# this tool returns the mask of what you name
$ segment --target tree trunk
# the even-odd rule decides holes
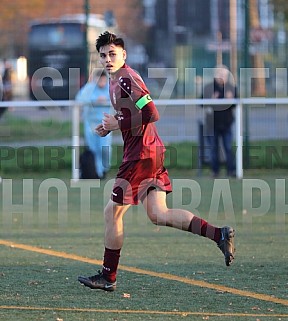
[[[265,78],[264,65],[264,61],[262,53],[258,52],[255,52],[252,56],[252,60],[251,62],[252,68],[256,68],[254,73],[255,77],[252,81],[252,95],[255,96],[265,96],[266,94],[266,85]],[[259,29],[260,28],[260,24],[258,10],[258,0],[249,0],[250,8],[250,24],[251,30]]]

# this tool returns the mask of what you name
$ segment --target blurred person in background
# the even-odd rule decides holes
[[[110,109],[110,103],[108,79],[107,74],[103,71],[95,70],[92,74],[91,80],[84,86],[80,90],[76,96],[76,101],[80,102],[83,106],[83,115],[84,133],[85,143],[89,150],[93,153],[94,157],[96,177],[90,177],[103,179],[110,168],[110,164],[112,149],[112,136],[108,135],[102,138],[95,132],[95,128],[102,120],[104,113],[109,113]],[[87,176],[82,178],[88,178]]]
[[[2,77],[0,74],[0,101],[4,100],[3,99],[3,84]]]
[[[214,178],[218,177],[220,169],[220,163],[219,158],[220,150],[219,146],[221,139],[224,148],[226,164],[227,176],[235,177],[235,161],[233,151],[233,140],[232,127],[234,120],[234,112],[235,104],[231,105],[223,105],[219,103],[219,105],[203,105],[205,113],[204,134],[208,141],[210,153],[210,163],[212,174]],[[204,87],[202,98],[207,99],[224,99],[222,98],[232,99],[237,97],[237,92],[236,87],[230,79],[229,80],[230,73],[229,69],[224,65],[216,65],[214,72],[214,79]]]
[[[10,63],[6,60],[4,60],[4,71],[2,75],[2,85],[3,91],[2,96],[1,96],[3,101],[11,101],[13,97],[12,86],[12,69]],[[0,117],[3,115],[7,108],[5,106],[4,108],[0,108]]]

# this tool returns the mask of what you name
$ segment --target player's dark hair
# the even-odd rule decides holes
[[[100,34],[96,41],[96,48],[99,53],[100,49],[100,48],[106,45],[109,45],[114,44],[114,45],[122,47],[124,50],[125,48],[124,41],[122,38],[118,37],[114,34],[109,32],[110,31],[105,31],[104,33]]]

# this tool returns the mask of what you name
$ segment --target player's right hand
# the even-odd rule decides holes
[[[110,131],[105,129],[104,128],[102,124],[100,124],[95,127],[95,131],[99,136],[104,137],[110,133]]]

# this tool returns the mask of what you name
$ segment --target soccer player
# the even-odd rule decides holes
[[[234,228],[226,226],[221,228],[213,226],[201,218],[186,210],[180,209],[169,209],[166,204],[166,194],[172,191],[170,180],[167,171],[163,165],[165,148],[156,128],[155,123],[160,117],[146,86],[141,77],[125,63],[126,53],[123,39],[107,31],[97,37],[96,48],[100,55],[100,61],[110,77],[109,89],[111,102],[115,110],[115,115],[105,113],[102,122],[95,129],[98,134],[103,137],[107,135],[112,131],[120,129],[124,141],[123,152],[123,159],[118,171],[110,199],[104,210],[105,222],[105,246],[103,268],[95,275],[87,277],[79,276],[78,281],[88,287],[94,289],[100,289],[113,292],[116,288],[116,277],[120,254],[123,243],[123,216],[131,205],[136,205],[141,201],[150,220],[157,225],[167,226],[203,236],[214,241],[223,253],[226,265],[230,265],[234,258]]]

